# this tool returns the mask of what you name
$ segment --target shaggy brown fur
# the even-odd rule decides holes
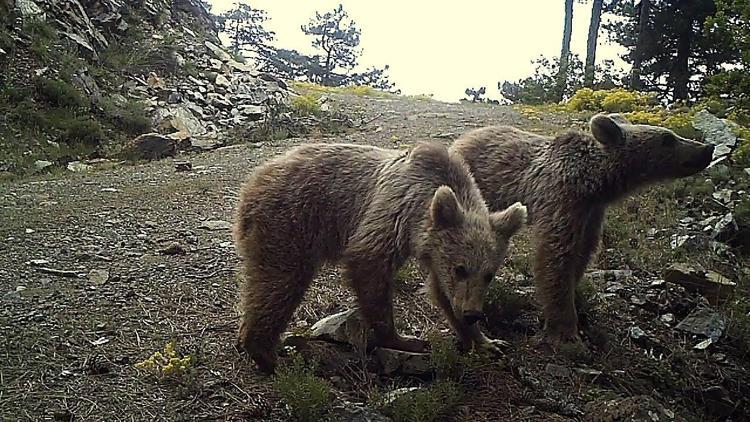
[[[545,317],[545,339],[553,344],[570,341],[579,341],[578,320],[575,308],[575,288],[599,242],[605,210],[611,203],[630,194],[639,187],[663,180],[688,176],[703,170],[711,161],[714,147],[677,136],[666,128],[631,124],[621,116],[599,114],[590,121],[591,133],[568,131],[553,138],[529,133],[510,127],[488,127],[468,132],[453,144],[450,151],[460,154],[468,164],[478,185],[491,209],[501,209],[518,200],[528,205],[530,221],[537,247],[534,265],[537,292]]]
[[[509,239],[526,221],[526,208],[516,203],[505,211],[490,214],[465,164],[458,158],[450,156],[446,147],[435,144],[419,144],[406,153],[365,146],[337,144],[319,144],[299,147],[257,168],[242,188],[234,233],[237,248],[244,262],[244,281],[241,291],[241,319],[237,345],[250,355],[264,372],[274,372],[278,340],[321,264],[332,261],[343,264],[346,277],[357,295],[360,312],[374,331],[376,345],[412,351],[425,349],[427,342],[400,336],[394,328],[392,304],[392,282],[395,271],[412,255],[430,273],[431,291],[462,341],[493,347],[476,327],[487,285],[503,261]]]

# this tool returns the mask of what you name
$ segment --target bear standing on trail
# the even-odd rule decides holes
[[[490,213],[465,163],[459,158],[450,155],[446,147],[438,144],[419,144],[407,152],[344,144],[318,144],[299,147],[257,168],[243,186],[234,229],[235,242],[244,266],[240,309],[242,313],[237,346],[247,352],[264,372],[274,372],[278,340],[302,299],[320,265],[327,262],[344,264],[345,274],[356,294],[360,312],[374,333],[374,345],[409,351],[422,351],[427,345],[426,341],[399,336],[394,327],[392,302],[393,278],[396,271],[413,255],[429,273],[430,290],[464,345],[493,349],[500,343],[485,338],[477,326],[487,287],[503,261],[510,237],[522,227],[526,219],[526,208],[515,203],[503,212]]]
[[[534,270],[538,298],[542,306],[545,319],[544,339],[555,346],[563,342],[580,341],[575,303],[575,288],[599,242],[605,210],[612,203],[634,192],[637,188],[664,180],[690,176],[706,168],[711,163],[714,147],[680,137],[668,129],[645,125],[633,125],[619,115],[598,114],[590,120],[591,133],[567,131],[552,138],[502,126],[481,128],[466,133],[453,144],[451,152],[460,154],[469,166],[477,184],[491,209],[501,209],[518,200],[528,206],[530,223],[536,242]]]

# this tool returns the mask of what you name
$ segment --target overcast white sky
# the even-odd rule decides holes
[[[244,2],[266,11],[269,17],[267,28],[276,32],[276,46],[312,53],[311,38],[302,33],[300,26],[307,23],[316,11],[329,11],[340,3],[362,30],[360,47],[364,50],[359,63],[364,67],[390,65],[390,79],[406,94],[433,94],[438,100],[455,101],[464,96],[463,92],[468,87],[486,86],[490,98],[497,92],[497,81],[514,80],[530,75],[533,71],[531,60],[541,55],[558,56],[560,51],[564,10],[564,0],[464,0],[460,2],[427,0],[253,0]],[[591,3],[574,5],[572,50],[584,59]],[[608,44],[603,30],[599,36],[598,63],[605,59],[616,59],[621,50],[619,46]],[[209,0],[215,13],[220,13],[232,7],[236,0]]]

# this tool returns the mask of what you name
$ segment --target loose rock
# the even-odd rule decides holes
[[[698,292],[708,299],[713,305],[726,298],[734,291],[736,284],[720,274],[712,271],[707,271],[697,266],[691,266],[687,264],[673,264],[663,274],[664,279],[668,282],[681,285],[690,291]]]

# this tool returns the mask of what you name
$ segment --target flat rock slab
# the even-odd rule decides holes
[[[423,376],[431,374],[430,353],[417,353],[385,348],[378,348],[374,351],[378,362],[379,372],[385,375],[399,374],[404,375]]]
[[[706,336],[715,342],[722,334],[726,327],[726,322],[723,316],[708,307],[702,307],[694,310],[683,320],[676,326],[676,329],[698,335]]]
[[[699,292],[713,304],[725,299],[734,291],[736,284],[722,275],[712,271],[707,271],[695,266],[684,264],[673,264],[664,272],[663,277],[667,282],[681,285],[689,291]]]
[[[367,328],[360,316],[357,308],[353,308],[324,318],[315,323],[311,328],[311,333],[313,338],[323,340],[349,344],[361,350],[367,347],[372,341],[372,333]]]

